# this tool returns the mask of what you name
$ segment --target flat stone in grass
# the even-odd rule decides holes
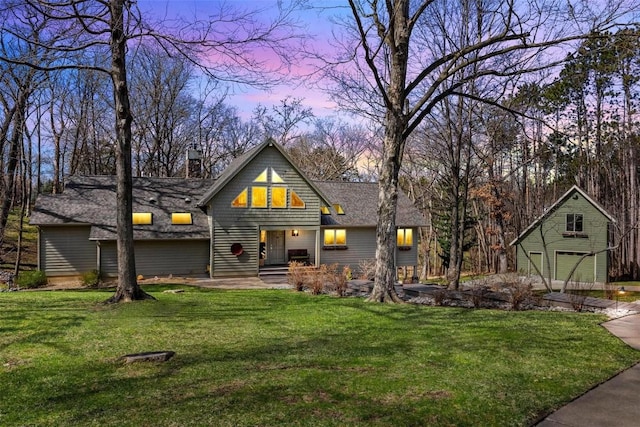
[[[156,351],[152,352],[147,352],[125,355],[118,358],[126,363],[143,362],[163,362],[168,360],[175,355],[175,351]]]

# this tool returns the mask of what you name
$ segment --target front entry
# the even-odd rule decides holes
[[[267,230],[266,247],[266,257],[265,264],[269,265],[286,264],[285,255],[285,234],[284,230]]]

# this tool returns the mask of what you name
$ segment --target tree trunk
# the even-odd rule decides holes
[[[116,160],[117,188],[116,192],[117,202],[116,214],[117,220],[117,248],[118,270],[118,285],[115,293],[107,302],[124,302],[143,299],[154,299],[141,289],[137,282],[135,267],[132,215],[132,206],[133,202],[132,191],[131,143],[132,133],[131,129],[132,117],[130,108],[126,72],[126,39],[123,22],[124,16],[124,0],[110,0],[111,18],[111,43],[112,60],[111,76],[113,85],[116,122]]]

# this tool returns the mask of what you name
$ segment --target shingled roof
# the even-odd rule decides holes
[[[314,181],[315,185],[325,194],[332,204],[340,204],[344,211],[344,215],[337,214],[334,208],[330,208],[331,215],[322,215],[322,225],[337,225],[355,227],[376,226],[377,222],[378,183],[342,182]],[[410,200],[403,191],[399,191],[396,221],[397,226],[414,227],[427,226],[425,218]]]
[[[153,225],[134,225],[134,238],[139,240],[152,239],[209,239],[209,230],[207,216],[196,205],[206,190],[213,185],[213,180],[176,178],[149,178],[135,177],[133,181],[133,212],[151,212],[153,216]],[[92,226],[90,238],[97,240],[114,240],[116,236],[116,216],[114,212],[116,204],[116,183],[115,176],[74,176],[69,178],[63,194],[53,195],[39,195],[29,223],[36,225],[56,225],[87,224]],[[191,212],[193,221],[192,225],[171,225],[171,214],[175,212]]]

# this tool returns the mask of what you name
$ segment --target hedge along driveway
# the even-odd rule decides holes
[[[111,294],[98,291],[32,292],[5,293],[1,295],[0,377],[3,393],[0,403],[0,425],[160,425],[328,425],[526,425],[541,414],[559,406],[640,359],[638,355],[598,325],[605,318],[597,315],[550,312],[511,312],[402,305],[375,305],[356,298],[339,298],[284,291],[217,291],[189,288],[183,294],[161,294],[165,287],[146,288],[160,300],[108,306],[99,304]],[[178,354],[168,362],[126,365],[117,360],[120,355],[153,350],[173,350]]]

